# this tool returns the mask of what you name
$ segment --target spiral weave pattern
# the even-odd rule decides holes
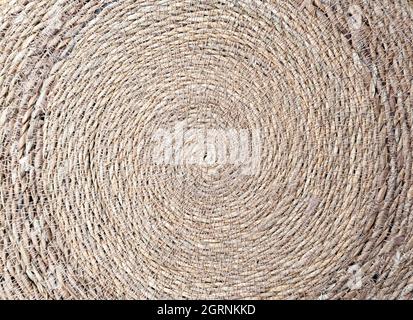
[[[216,299],[413,299],[413,6],[409,0],[330,0],[230,0],[226,1],[72,0],[0,1],[0,298],[11,299],[171,299],[201,298]],[[181,158],[163,162],[155,158],[156,138],[161,129],[171,133],[170,141],[175,146],[183,136]],[[198,150],[197,133],[216,133],[210,151]],[[218,161],[217,149],[249,156],[247,165],[238,159]],[[187,161],[197,154],[200,161]]]

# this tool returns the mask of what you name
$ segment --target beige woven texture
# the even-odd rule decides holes
[[[413,9],[408,0],[278,1],[152,1],[8,0],[0,8],[0,299],[158,299],[162,298],[263,299],[413,299]],[[259,130],[260,165],[248,175],[235,164],[156,164],[150,161],[149,139],[158,128],[170,128],[183,120],[188,129]],[[222,137],[221,145],[231,147],[227,138]]]

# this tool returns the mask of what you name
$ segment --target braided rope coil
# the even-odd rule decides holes
[[[0,298],[7,299],[131,299],[192,298],[235,299],[413,299],[413,12],[410,0],[361,1],[284,0],[196,1],[69,0],[0,1]]]

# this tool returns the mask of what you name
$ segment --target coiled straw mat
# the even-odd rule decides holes
[[[413,9],[408,0],[301,1],[288,0],[192,1],[159,1],[3,0],[0,6],[0,297],[10,299],[33,298],[194,298],[313,299],[364,298],[413,299]],[[173,161],[156,161],[154,138],[160,129],[171,133]],[[196,134],[218,132],[212,146],[202,149],[192,142]],[[185,161],[185,155],[199,151],[205,161]],[[227,159],[234,149],[250,157]],[[216,150],[225,150],[222,160]]]

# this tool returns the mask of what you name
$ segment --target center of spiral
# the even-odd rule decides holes
[[[161,128],[157,129],[153,136],[151,147],[151,158],[154,164],[160,165],[183,166],[199,166],[203,167],[224,166],[236,166],[240,168],[243,174],[247,175],[254,174],[259,168],[261,152],[261,137],[260,130],[256,128],[251,129],[249,128],[223,128],[195,127],[185,121],[176,122],[173,128]]]

